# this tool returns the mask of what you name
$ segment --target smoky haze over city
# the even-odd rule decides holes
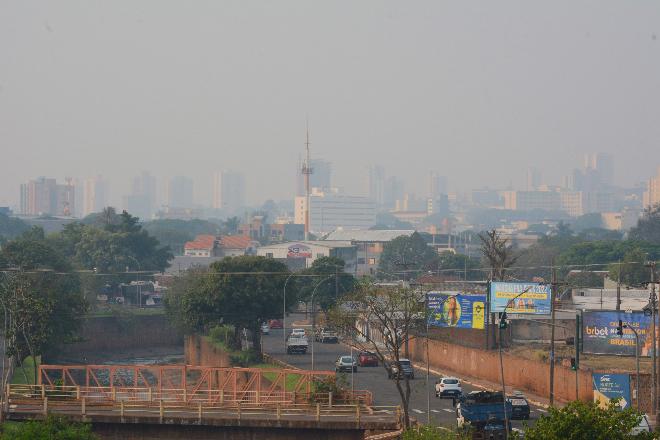
[[[245,205],[259,206],[266,200],[293,200],[304,152],[306,121],[309,125],[312,158],[330,162],[331,185],[353,195],[369,196],[369,170],[379,165],[386,176],[397,176],[405,192],[426,199],[430,171],[447,178],[446,192],[466,194],[474,188],[526,189],[528,168],[538,168],[540,184],[562,185],[562,179],[584,166],[584,154],[605,153],[612,162],[612,185],[632,187],[651,178],[659,164],[660,125],[657,118],[660,101],[660,5],[656,2],[464,2],[226,2],[198,1],[190,3],[148,0],[138,2],[4,1],[0,4],[0,139],[3,159],[0,177],[0,203],[20,212],[20,185],[43,175],[63,182],[69,176],[80,189],[85,179],[102,176],[105,184],[105,203],[121,208],[133,190],[135,177],[145,170],[155,179],[158,206],[168,205],[170,179],[183,176],[192,180],[193,206],[214,207],[214,173],[225,170],[244,175]]]

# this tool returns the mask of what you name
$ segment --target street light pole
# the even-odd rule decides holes
[[[316,285],[312,292],[311,299],[311,304],[312,310],[311,308],[312,318],[312,332],[311,339],[312,343],[311,348],[311,366],[312,372],[314,369],[314,344],[316,332],[315,331],[315,317],[316,315],[314,305],[314,297],[316,292],[318,288],[323,282],[328,280],[332,278],[332,276],[323,279]]]
[[[657,409],[658,405],[657,392],[658,385],[657,366],[657,349],[658,343],[657,341],[658,335],[656,331],[656,314],[657,300],[655,288],[655,273],[656,261],[649,261],[645,266],[650,268],[651,274],[651,291],[650,296],[652,324],[653,346],[652,353],[653,359],[652,372],[653,380],[652,397],[653,401],[652,406],[652,413],[656,415],[656,424],[658,421],[658,413]]]
[[[640,409],[640,395],[639,391],[640,375],[639,352],[639,336],[637,330],[633,327],[626,324],[622,328],[627,328],[633,331],[636,341],[635,351],[636,363],[636,400],[638,412]]]
[[[287,337],[286,330],[286,290],[287,284],[289,280],[295,274],[290,274],[285,281],[283,291],[283,334],[284,348],[286,351],[286,341]]]

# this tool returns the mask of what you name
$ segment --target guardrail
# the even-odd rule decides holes
[[[359,400],[352,402],[338,401],[334,399],[332,393],[314,393],[310,394],[283,392],[278,396],[270,395],[268,401],[259,401],[255,391],[252,395],[255,399],[233,399],[229,396],[224,397],[213,390],[206,395],[199,393],[187,397],[185,390],[175,389],[156,391],[148,388],[90,387],[68,386],[21,385],[12,385],[7,387],[5,395],[5,412],[9,415],[13,414],[46,415],[50,413],[85,416],[100,415],[110,415],[123,419],[128,416],[159,417],[161,423],[165,416],[177,416],[190,419],[197,419],[201,424],[202,418],[263,418],[275,420],[292,419],[301,419],[321,421],[342,419],[352,421],[387,419],[398,423],[401,418],[401,411],[399,406],[370,406]]]

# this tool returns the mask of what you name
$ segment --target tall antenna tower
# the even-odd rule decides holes
[[[306,153],[305,160],[302,167],[301,171],[304,177],[304,181],[306,194],[306,199],[304,216],[305,220],[304,229],[304,237],[306,241],[309,240],[310,216],[310,176],[313,172],[310,161],[310,151],[309,130],[308,123],[306,123],[306,142],[305,140]]]

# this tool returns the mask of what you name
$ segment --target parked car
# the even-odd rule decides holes
[[[270,331],[270,327],[268,323],[263,323],[261,326],[261,331],[263,335],[268,335]]]
[[[338,343],[338,334],[334,331],[328,328],[323,328],[318,330],[317,331],[315,337],[317,342],[326,343]]]
[[[270,329],[281,329],[283,328],[283,324],[281,320],[277,319],[270,319],[268,323]]]
[[[530,416],[530,408],[529,404],[522,393],[520,391],[516,391],[513,396],[508,397],[508,401],[512,404],[512,419],[523,419],[527,420]]]
[[[367,351],[363,351],[358,354],[358,364],[360,367],[373,366],[378,366],[379,362],[378,357],[373,353]]]
[[[405,378],[414,379],[414,370],[412,366],[411,361],[407,359],[399,359],[398,366],[395,361],[389,362],[387,366],[388,378],[390,379],[394,379],[398,377],[400,379]],[[401,368],[399,370],[399,364]]]
[[[338,372],[346,371],[351,372],[357,372],[357,363],[355,359],[351,356],[340,356],[335,363],[335,371]]]
[[[647,414],[643,414],[641,419],[637,426],[636,426],[632,429],[631,434],[636,436],[637,435],[641,433],[650,432],[652,432],[651,426],[649,420],[649,418]]]
[[[445,397],[458,398],[462,393],[462,388],[461,383],[459,379],[455,377],[444,377],[437,381],[435,385],[435,389],[436,397],[442,398]]]

